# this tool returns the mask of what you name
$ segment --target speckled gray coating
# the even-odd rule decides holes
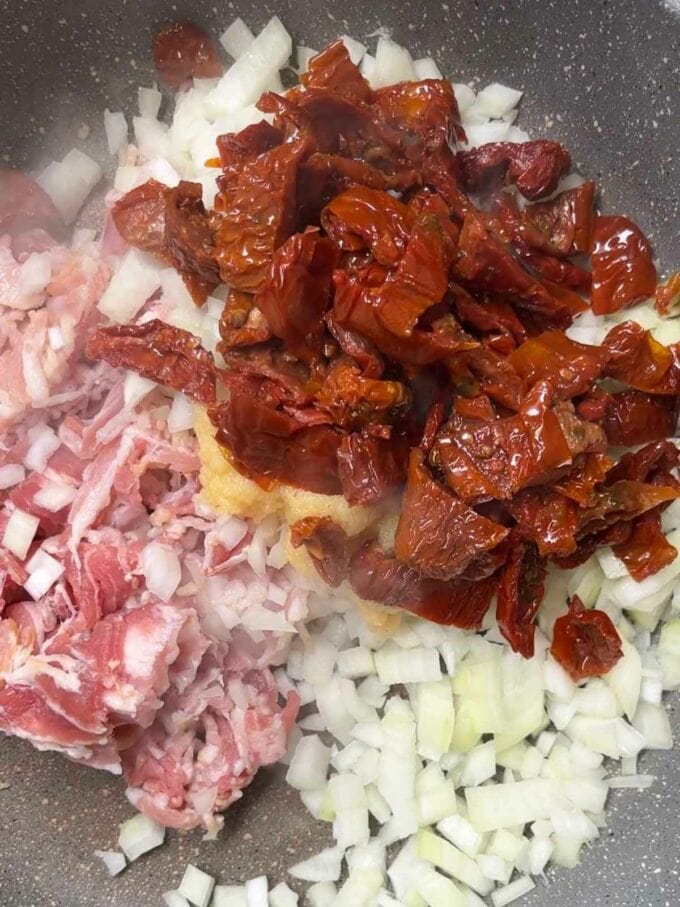
[[[598,179],[606,208],[631,214],[652,237],[664,271],[680,265],[680,10],[676,0],[550,0],[450,0],[446,3],[292,0],[258,5],[172,0],[0,0],[0,162],[33,167],[76,144],[102,159],[102,108],[134,110],[137,85],[151,83],[148,44],[156,27],[170,18],[189,17],[219,32],[239,13],[257,29],[276,11],[296,37],[316,47],[345,31],[361,39],[380,25],[392,26],[395,37],[418,53],[430,53],[455,81],[500,81],[526,90],[521,122],[530,133],[564,140],[582,172]],[[228,882],[267,872],[271,880],[284,878],[285,867],[326,845],[328,829],[310,819],[277,771],[262,772],[241,802],[228,811],[225,830],[216,843],[201,844],[199,834],[171,835],[167,846],[135,863],[122,877],[109,881],[93,850],[115,847],[116,825],[132,814],[117,779],[73,765],[52,754],[40,754],[17,740],[0,740],[0,781],[10,785],[0,792],[0,905],[13,907],[157,907],[161,892],[177,884],[188,858]],[[649,793],[619,792],[612,796],[608,827],[575,871],[558,870],[521,902],[526,907],[676,907],[680,904],[680,756],[677,752],[645,754],[641,768],[659,778]],[[669,704],[675,732],[680,731],[677,696]],[[77,134],[82,126],[91,128],[86,140]]]

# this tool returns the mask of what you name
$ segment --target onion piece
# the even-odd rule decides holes
[[[533,890],[536,886],[532,879],[527,876],[522,876],[509,884],[492,892],[491,899],[494,907],[504,907]]]
[[[413,683],[428,681],[438,681],[441,677],[441,671],[438,651],[433,648],[427,649],[423,647],[402,650],[392,643],[389,643],[375,653],[375,664],[379,680],[386,685]]]
[[[285,883],[283,882],[274,887],[269,893],[269,907],[297,907],[298,903],[298,895]]]
[[[444,839],[429,830],[421,829],[417,838],[417,853],[420,858],[443,870],[450,875],[467,885],[482,896],[486,896],[494,887],[492,882],[484,876],[475,861]]]
[[[165,828],[148,817],[140,813],[121,825],[118,840],[118,844],[128,860],[132,862],[145,853],[161,845],[165,838]]]
[[[247,903],[248,907],[268,907],[268,884],[266,876],[260,876],[249,880],[245,884]]]
[[[441,834],[468,856],[475,857],[481,848],[483,841],[483,837],[466,818],[460,815],[450,815],[437,823],[436,828]]]
[[[19,484],[24,481],[26,474],[25,467],[21,464],[6,464],[0,467],[0,490],[4,490]]]
[[[106,135],[108,151],[111,156],[117,155],[126,145],[128,141],[128,127],[125,115],[121,112],[115,112],[105,109],[104,114],[104,126]]]
[[[141,553],[141,564],[147,587],[152,593],[165,602],[170,600],[179,586],[181,579],[182,569],[178,556],[174,550],[168,546],[155,541],[147,544]]]
[[[134,410],[139,403],[157,386],[156,382],[139,375],[135,372],[127,370],[125,374],[124,385],[124,405],[127,410]]]
[[[176,890],[166,891],[162,896],[166,907],[190,907],[189,901]]]
[[[182,393],[176,393],[173,398],[173,402],[170,409],[167,422],[169,432],[174,433],[191,430],[193,427],[195,416],[195,408],[193,402]]]
[[[430,57],[426,57],[415,60],[413,64],[417,76],[419,80],[436,79],[442,79],[443,76],[435,61]]]
[[[381,36],[378,40],[375,58],[375,71],[371,83],[372,88],[380,88],[403,81],[413,81],[418,80],[410,53],[404,48],[388,38]]]
[[[336,881],[340,878],[343,855],[343,850],[337,845],[326,849],[302,862],[295,865],[288,870],[289,874],[296,878],[306,881],[313,882]]]
[[[28,434],[30,445],[24,457],[24,464],[28,470],[42,473],[45,468],[50,457],[61,445],[61,441],[53,429],[43,423],[29,429]]]
[[[364,844],[368,842],[370,835],[368,819],[368,810],[365,792],[360,780],[350,772],[340,772],[329,779],[328,788],[335,814],[335,819],[333,825],[333,836],[341,850],[357,844]]]
[[[107,851],[95,850],[94,853],[104,863],[108,873],[112,877],[118,874],[124,870],[126,866],[126,862],[125,855],[117,851]]]
[[[219,41],[227,52],[235,60],[242,56],[250,47],[255,39],[255,37],[249,27],[241,18],[237,18],[223,33],[220,37]]]
[[[25,566],[30,576],[23,586],[29,595],[36,601],[44,595],[64,572],[64,566],[42,549],[38,549]]]
[[[2,544],[22,561],[26,556],[39,526],[39,519],[17,507],[12,513],[6,525],[2,540]]]
[[[673,742],[672,731],[668,715],[663,706],[642,702],[638,706],[632,723],[634,728],[643,736],[645,747],[651,749],[671,749]]]
[[[507,114],[518,105],[521,99],[523,92],[508,87],[498,83],[492,83],[481,90],[477,95],[476,104],[492,118],[496,118],[501,117]]]
[[[37,181],[50,197],[67,225],[72,224],[90,193],[102,178],[102,170],[94,160],[76,149],[72,149],[60,162],[53,162],[46,167],[38,177]]]
[[[286,776],[286,780],[288,784],[298,790],[307,791],[321,787],[326,781],[330,756],[330,748],[324,745],[320,738],[316,735],[309,735],[301,738],[295,750]]]
[[[36,506],[54,513],[56,513],[72,503],[77,494],[77,489],[72,485],[62,482],[55,481],[47,483],[34,495],[34,502]]]
[[[366,46],[350,36],[342,34],[341,39],[347,50],[353,63],[358,66],[361,62],[366,52]]]
[[[483,832],[512,827],[548,817],[562,800],[557,783],[550,779],[543,778],[504,784],[493,784],[467,789],[465,793],[469,820],[478,832]]]
[[[162,101],[162,93],[155,87],[140,87],[138,90],[138,104],[140,117],[150,119],[157,119]]]
[[[122,324],[133,319],[152,295],[157,291],[161,284],[161,270],[151,257],[135,249],[130,249],[113,275],[97,306],[101,313],[115,323]]]
[[[213,895],[211,907],[248,907],[245,885],[216,885],[213,891]]]
[[[215,884],[214,878],[189,862],[179,887],[178,891],[188,902],[196,907],[208,907]]]
[[[311,886],[306,893],[306,899],[310,907],[331,907],[335,902],[337,894],[336,886],[331,882],[320,882]]]

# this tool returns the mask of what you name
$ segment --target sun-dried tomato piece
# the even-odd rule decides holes
[[[540,282],[557,300],[567,305],[573,315],[586,310],[590,307],[577,293],[589,294],[592,281],[591,272],[577,265],[572,261],[560,259],[554,256],[534,251],[520,251],[521,260],[537,273]]]
[[[347,359],[340,359],[333,364],[316,396],[317,405],[330,413],[335,423],[346,428],[355,429],[368,424],[387,422],[394,420],[408,407],[410,400],[410,393],[402,382],[369,378],[362,374],[359,368]]]
[[[312,516],[295,522],[290,528],[291,544],[296,548],[304,547],[311,558],[317,571],[324,581],[336,589],[348,576],[351,559],[356,550],[365,543],[365,533],[350,538],[331,518]]]
[[[325,318],[328,329],[337,342],[343,352],[357,363],[366,378],[377,378],[381,376],[384,370],[384,362],[377,349],[371,342],[358,333],[337,323],[333,311],[327,313]]]
[[[219,77],[224,73],[218,46],[207,33],[192,22],[184,21],[170,23],[155,35],[152,44],[152,51],[154,63],[160,75],[168,85],[177,88],[192,78],[202,78],[207,79]]]
[[[338,261],[339,253],[337,248],[327,237],[323,237],[316,231],[311,230],[292,236],[274,252],[270,271],[256,293],[255,304],[263,314],[273,334],[283,340],[287,349],[304,362],[309,362],[321,355],[325,326],[324,316],[331,303],[332,275]]]
[[[614,625],[608,615],[596,609],[586,610],[578,596],[573,596],[569,605],[569,612],[556,620],[553,631],[553,639],[550,651],[557,662],[567,671],[574,681],[579,682],[590,677],[602,676],[608,673],[622,656],[621,639]]]
[[[395,492],[403,483],[405,475],[405,463],[400,446],[390,440],[371,436],[365,431],[350,434],[343,437],[338,450],[338,471],[344,497],[351,505],[365,505],[379,503]]]
[[[527,340],[508,357],[511,365],[530,387],[540,380],[550,381],[556,396],[561,399],[568,399],[585,393],[599,376],[605,364],[607,357],[606,352],[598,347],[582,344],[570,339],[563,332],[551,331]]]
[[[666,282],[657,286],[655,294],[655,307],[662,316],[668,315],[673,307],[677,304],[680,299],[680,271],[670,276]]]
[[[263,477],[323,494],[340,494],[342,490],[337,470],[337,454],[342,435],[330,425],[307,425],[295,416],[277,409],[268,402],[236,389],[231,392],[229,399],[212,408],[210,416],[217,429],[216,439],[228,450],[233,463],[244,475],[255,479]]]
[[[216,142],[221,165],[223,169],[238,167],[279,145],[283,143],[284,137],[282,130],[264,120],[258,123],[252,124],[237,133],[229,133],[218,136]]]
[[[511,540],[509,557],[501,572],[497,595],[496,617],[500,631],[513,650],[528,658],[533,657],[535,626],[533,622],[543,600],[546,573],[545,560],[539,556],[536,545],[518,536]]]
[[[168,188],[156,180],[150,179],[145,183],[128,192],[114,204],[111,213],[116,228],[125,241],[136,248],[153,253],[160,254],[164,251],[166,202]]]
[[[527,488],[515,496],[507,505],[509,511],[515,520],[524,537],[533,541],[537,546],[539,554],[543,557],[568,555],[574,552],[577,546],[576,536],[579,526],[579,509],[576,503],[552,488]]]
[[[212,355],[202,348],[200,339],[186,331],[155,319],[138,325],[124,325],[101,328],[90,337],[85,351],[91,359],[102,359],[114,367],[131,369],[144,377],[182,392],[201,403],[210,404],[215,402],[216,374]]]
[[[301,83],[308,90],[320,90],[325,89],[349,98],[369,103],[373,100],[374,94],[358,67],[351,60],[343,41],[339,39],[309,60],[307,71],[300,76]]]
[[[310,370],[300,362],[271,347],[260,346],[254,349],[245,350],[233,349],[225,350],[224,355],[226,369],[221,374],[222,381],[229,388],[248,393],[275,407],[284,406],[299,410],[310,406],[313,402],[313,388],[310,388]]]
[[[507,529],[478,514],[459,500],[446,488],[436,482],[425,465],[423,451],[415,447],[410,456],[406,489],[402,501],[395,542],[395,552],[398,558],[419,570],[423,575],[447,581],[459,575],[481,554],[494,548],[508,536]]]
[[[635,390],[627,390],[609,395],[602,420],[602,424],[610,444],[624,446],[633,446],[661,440],[673,435],[678,417],[678,397],[653,395]]]
[[[596,502],[596,487],[599,483],[604,482],[614,461],[604,453],[586,453],[580,457],[568,475],[557,482],[555,488],[561,494],[577,503],[582,507],[593,506]]]
[[[457,157],[464,186],[468,191],[479,192],[504,179],[507,183],[516,185],[522,195],[533,201],[550,194],[555,190],[561,176],[568,171],[571,163],[570,155],[559,143],[545,140],[536,140],[523,143],[498,142],[486,144],[470,150],[459,152]]]
[[[202,199],[202,184],[185,181],[181,181],[177,186],[168,190],[166,196],[164,242],[165,247],[182,274],[191,274],[213,286],[219,282],[219,271],[216,260],[216,253],[214,237]]]
[[[664,440],[648,444],[636,451],[624,454],[619,460],[609,471],[607,477],[610,483],[624,480],[646,482],[657,482],[660,478],[663,483],[667,483],[667,478],[671,471],[677,469],[680,459],[680,451],[671,441]]]
[[[506,298],[514,305],[544,319],[550,325],[560,328],[567,327],[571,322],[571,314],[568,308],[548,293],[546,289],[526,272],[519,262],[514,259],[505,245],[491,235],[478,215],[470,213],[464,220],[459,241],[461,256],[455,265],[456,274],[471,289],[491,292]]]
[[[328,234],[342,250],[351,251],[369,248],[379,263],[389,266],[395,265],[402,257],[406,248],[416,215],[404,204],[386,192],[375,190],[365,186],[354,186],[334,198],[322,212],[321,223]]]
[[[602,342],[602,346],[609,356],[604,369],[604,374],[634,388],[653,394],[665,394],[676,395],[680,394],[680,351],[677,346],[667,347],[656,341],[651,332],[632,321],[625,321],[611,329]]]
[[[379,89],[375,94],[375,105],[379,110],[384,121],[401,133],[403,153],[409,160],[420,161],[423,155],[438,148],[447,148],[467,139],[460,123],[460,117],[456,100],[451,83],[443,79],[428,79],[415,82],[402,82]]]
[[[649,511],[635,521],[630,537],[624,542],[614,546],[613,551],[625,564],[630,574],[635,580],[640,581],[655,574],[674,561],[678,553],[677,549],[667,540],[662,531],[659,511]]]
[[[219,351],[223,354],[228,350],[236,347],[247,346],[265,342],[272,338],[272,334],[266,319],[255,303],[255,298],[251,293],[231,289],[220,318],[219,329],[222,341],[218,346]]]
[[[595,182],[589,181],[580,186],[561,193],[551,200],[528,205],[520,212],[515,197],[503,193],[497,201],[496,210],[511,241],[517,246],[532,249],[548,255],[561,257],[572,254],[589,252],[591,239]]]
[[[215,210],[212,216],[221,279],[234,288],[255,291],[266,277],[275,250],[292,234],[295,223],[295,187],[299,164],[309,151],[306,141],[301,139],[277,146],[244,164],[238,175],[231,177],[222,184],[215,200]]]
[[[596,216],[593,223],[591,256],[592,262],[592,308],[594,313],[600,315],[609,314],[655,294],[657,275],[650,244],[642,232],[632,220],[622,216]]]
[[[496,417],[495,411],[489,397],[484,394],[482,394],[469,398],[459,396],[454,399],[454,412],[463,419],[468,420],[493,421]]]
[[[510,342],[508,352],[527,338],[526,331],[511,305],[499,300],[490,300],[478,301],[469,293],[461,287],[452,284],[451,291],[455,312],[461,323],[479,332],[506,336]]]
[[[63,220],[46,191],[33,179],[20,171],[0,167],[0,236],[8,234],[14,236],[32,229],[43,229],[55,238],[59,238],[63,235],[65,228]]]

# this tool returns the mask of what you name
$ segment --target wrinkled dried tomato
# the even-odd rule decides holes
[[[602,315],[615,312],[636,302],[654,295],[657,277],[651,246],[642,232],[632,220],[622,216],[597,216],[594,220],[592,235],[592,309],[595,314]]]
[[[604,339],[602,345],[609,357],[604,369],[604,374],[634,388],[653,394],[665,394],[676,395],[680,393],[680,350],[677,346],[667,347],[658,342],[649,331],[632,321],[625,321],[611,329]]]
[[[613,547],[614,554],[622,560],[631,576],[637,581],[641,581],[655,574],[674,561],[678,553],[677,549],[666,539],[661,528],[660,515],[659,511],[648,511],[633,523],[632,533],[627,540],[618,544]]]
[[[665,439],[673,435],[678,417],[678,397],[652,395],[636,390],[627,390],[609,395],[601,423],[607,436],[608,442],[613,445],[632,446]]]
[[[364,431],[352,433],[343,437],[337,452],[338,470],[343,496],[351,505],[366,505],[380,503],[396,492],[403,483],[405,476],[405,464],[401,449],[392,440],[373,437]]]
[[[167,84],[175,88],[179,87],[192,78],[202,78],[207,79],[219,77],[223,72],[218,46],[208,34],[193,23],[185,21],[171,23],[157,33],[152,42],[152,51],[154,63],[159,73]]]
[[[496,615],[500,631],[510,644],[512,649],[527,658],[533,656],[535,626],[533,622],[543,600],[546,571],[545,562],[539,555],[535,544],[523,540],[518,536],[511,540],[511,547],[508,559],[501,572],[497,595]]]
[[[145,183],[128,192],[114,204],[111,214],[116,228],[125,241],[137,248],[154,253],[162,253],[164,248],[166,199],[168,190],[166,186],[151,178]]]
[[[609,616],[603,612],[596,609],[586,610],[577,595],[570,600],[568,613],[557,619],[554,626],[551,653],[556,660],[576,682],[592,677],[604,675],[615,665],[622,656],[621,640]]]
[[[569,153],[555,141],[536,140],[523,143],[499,142],[486,144],[470,150],[459,152],[457,156],[461,174],[465,188],[473,192],[482,191],[495,181],[505,179],[506,183],[514,184],[527,199],[535,200],[550,194],[554,191],[561,176],[568,171],[571,161]]]
[[[666,282],[657,287],[655,295],[655,307],[661,315],[668,315],[673,307],[677,303],[680,298],[680,272],[676,272],[668,278]]]
[[[508,357],[510,363],[518,374],[525,380],[527,387],[531,387],[539,380],[549,380],[558,398],[565,399],[585,393],[599,376],[607,357],[605,351],[597,347],[582,344],[570,339],[562,332],[552,331],[526,341]]]
[[[203,349],[200,339],[186,331],[155,319],[138,325],[124,325],[101,328],[88,339],[86,350],[90,358],[103,360],[115,367],[131,369],[144,377],[183,392],[199,402],[206,404],[214,404],[216,391],[216,372],[211,354]]]

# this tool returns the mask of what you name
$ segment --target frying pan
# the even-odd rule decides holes
[[[276,12],[296,39],[317,48],[343,32],[361,39],[383,24],[416,55],[433,54],[445,73],[457,81],[499,81],[526,90],[521,123],[535,137],[546,136],[565,142],[581,172],[598,180],[603,207],[631,215],[652,239],[663,271],[680,267],[680,11],[677,0],[452,0],[445,3],[341,0],[284,0],[257,5],[209,0],[0,0],[0,164],[34,168],[76,145],[105,162],[102,109],[134,111],[137,86],[153,81],[148,45],[156,29],[169,19],[190,18],[219,34],[238,14],[257,30]],[[295,792],[286,788],[279,770],[262,771],[241,802],[230,809],[219,841],[201,845],[200,834],[170,835],[167,846],[132,865],[122,876],[110,882],[92,851],[114,846],[118,824],[132,813],[115,778],[68,763],[53,754],[40,754],[19,740],[0,740],[0,780],[11,785],[0,793],[0,903],[5,907],[157,907],[162,891],[176,887],[188,859],[227,882],[267,873],[272,881],[285,877],[285,868],[327,845],[328,829],[308,817]],[[549,872],[549,888],[542,884],[521,902],[526,907],[600,907],[675,907],[680,904],[680,756],[675,752],[645,754],[641,769],[658,777],[650,793],[618,792],[611,797],[608,825],[599,841],[587,849],[579,869]],[[678,696],[668,703],[677,737],[680,732]],[[96,208],[84,213],[96,226]]]

